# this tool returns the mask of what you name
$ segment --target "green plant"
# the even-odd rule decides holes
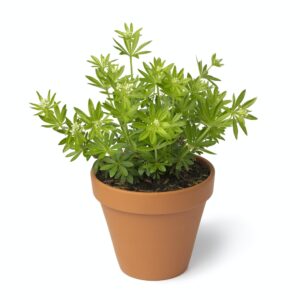
[[[49,91],[46,99],[37,92],[39,103],[31,103],[33,109],[37,110],[37,115],[45,123],[44,127],[51,128],[65,136],[58,145],[63,145],[63,151],[73,161],[82,154],[88,159],[92,157],[96,159],[95,168],[103,171],[106,176],[122,182],[132,183],[146,177],[157,179],[163,174],[179,174],[190,167],[193,163],[195,156],[205,152],[212,153],[209,148],[224,139],[225,128],[232,127],[234,135],[237,139],[239,126],[247,135],[245,120],[255,120],[249,109],[257,99],[245,100],[245,89],[238,96],[228,100],[225,92],[219,90],[217,83],[219,79],[211,75],[211,68],[223,66],[222,60],[217,58],[216,54],[212,55],[210,65],[197,61],[199,74],[195,77],[172,64],[168,64],[159,57],[148,63],[143,62],[142,68],[138,69],[139,75],[134,74],[133,61],[150,52],[145,50],[150,41],[140,44],[141,29],[134,31],[133,24],[125,25],[124,31],[116,30],[120,41],[114,39],[115,47],[121,54],[129,57],[130,74],[124,75],[125,67],[120,65],[108,55],[99,57],[91,56],[90,62],[95,71],[95,76],[86,76],[90,84],[97,87],[104,96],[102,102],[95,103],[90,98],[86,111],[74,107],[75,113],[71,119],[67,117],[67,108],[55,100],[55,95]]]

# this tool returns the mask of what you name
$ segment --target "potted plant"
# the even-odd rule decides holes
[[[67,117],[67,105],[61,105],[50,91],[46,97],[37,92],[39,101],[31,104],[33,109],[37,110],[37,115],[44,123],[44,127],[51,128],[64,136],[58,145],[63,145],[63,151],[72,161],[83,155],[88,161],[91,157],[95,160],[91,173],[92,185],[95,196],[101,203],[121,269],[129,275],[140,279],[155,280],[171,278],[184,272],[188,265],[199,224],[206,201],[212,195],[215,171],[212,164],[200,155],[204,153],[211,153],[210,147],[224,139],[225,130],[232,126],[234,135],[238,138],[238,127],[247,135],[245,120],[256,120],[249,110],[256,99],[245,101],[245,89],[236,97],[228,98],[225,92],[219,90],[217,83],[220,80],[210,74],[213,67],[222,67],[222,60],[212,55],[210,65],[197,61],[198,73],[195,77],[157,57],[148,63],[144,62],[135,73],[133,62],[151,51],[145,50],[151,41],[140,43],[141,29],[135,31],[133,25],[125,25],[124,31],[116,30],[119,40],[114,39],[116,50],[129,58],[129,74],[124,75],[125,67],[108,55],[94,56],[89,60],[95,72],[94,77],[86,76],[90,84],[99,88],[103,97],[102,101],[95,102],[89,99],[86,111],[75,107],[73,117]]]

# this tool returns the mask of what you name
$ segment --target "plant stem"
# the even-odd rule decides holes
[[[130,138],[129,139],[129,134],[127,124],[125,123],[126,124],[121,124],[121,128],[127,141],[127,142],[132,149],[134,151],[135,151],[134,147]]]
[[[158,159],[157,153],[157,150],[155,146],[154,151],[155,159],[156,163]]]
[[[159,86],[157,84],[156,86],[156,90],[157,96],[160,96],[159,90]]]
[[[105,91],[107,95],[107,99],[109,100],[110,99],[110,95],[109,90],[108,88],[105,88]]]
[[[133,67],[132,56],[129,56],[130,60],[130,67],[131,77],[133,80]]]
[[[210,129],[210,127],[206,127],[206,128],[199,138],[199,140],[201,140],[206,136]]]
[[[154,92],[156,105],[160,106],[161,105],[160,98],[159,88],[156,84],[156,91]]]

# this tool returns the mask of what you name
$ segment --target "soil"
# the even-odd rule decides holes
[[[116,180],[112,178],[106,178],[103,172],[99,170],[97,171],[96,176],[98,179],[104,183],[115,187],[132,191],[143,192],[161,192],[177,190],[193,186],[205,180],[209,176],[210,172],[208,167],[199,161],[195,160],[194,164],[190,166],[190,170],[186,171],[185,170],[180,173],[178,177],[174,175],[167,172],[158,179],[153,179],[145,176],[141,178],[139,182],[135,182],[134,184],[126,183],[122,184]]]

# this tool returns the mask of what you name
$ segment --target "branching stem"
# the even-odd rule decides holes
[[[130,67],[131,77],[133,80],[133,65],[132,56],[131,55],[129,56],[130,60]]]

